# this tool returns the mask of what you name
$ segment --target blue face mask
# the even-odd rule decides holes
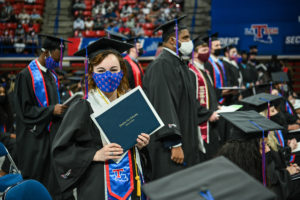
[[[46,68],[51,69],[49,70],[53,70],[58,67],[59,67],[59,62],[55,61],[51,56],[51,53],[50,56],[46,58],[45,62],[46,66]]]
[[[104,72],[106,73],[93,73],[93,79],[100,90],[104,92],[112,92],[116,90],[118,88],[123,77],[123,71],[121,71],[117,73],[112,73],[109,71]]]

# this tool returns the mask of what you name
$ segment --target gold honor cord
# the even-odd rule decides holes
[[[133,148],[133,155],[134,153],[133,158],[134,156],[135,170],[136,174],[135,179],[137,182],[137,197],[141,197],[141,183],[140,178],[138,172],[136,160],[136,155],[135,148]],[[103,95],[101,91],[100,91],[98,87],[97,86],[97,90],[98,92],[106,103],[106,104],[110,104],[109,103]]]

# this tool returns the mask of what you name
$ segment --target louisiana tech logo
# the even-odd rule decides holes
[[[278,35],[279,33],[279,28],[277,27],[270,27],[266,24],[252,24],[250,28],[245,28],[245,35],[253,35],[254,37],[254,41],[270,44],[273,43],[272,36],[273,35]]]
[[[128,176],[127,178],[126,174],[123,173],[124,169],[114,169],[116,170],[112,170],[114,174],[114,179],[117,181],[125,182],[128,181]]]

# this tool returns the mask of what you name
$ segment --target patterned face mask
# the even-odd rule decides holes
[[[52,57],[50,52],[50,56],[46,58],[45,62],[46,64],[46,68],[51,69],[49,70],[53,70],[58,67],[59,67],[59,62],[55,61]]]
[[[106,92],[112,92],[116,90],[120,84],[121,81],[123,77],[123,71],[121,70],[120,72],[116,73],[112,73],[109,71],[104,72],[106,73],[93,73],[93,75],[92,76],[97,86],[101,91]]]

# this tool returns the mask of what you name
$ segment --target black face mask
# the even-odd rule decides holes
[[[143,48],[139,48],[141,49],[138,49],[138,56],[142,56],[144,53],[144,52]]]
[[[6,97],[7,96],[0,96],[0,104],[4,105],[3,104],[5,103]]]
[[[217,56],[217,58],[220,54],[221,55],[222,50],[220,49],[215,49],[213,55]]]

